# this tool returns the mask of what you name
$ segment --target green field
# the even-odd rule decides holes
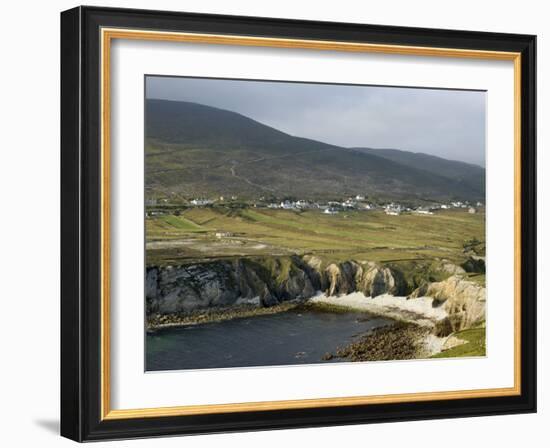
[[[434,358],[445,358],[462,357],[481,356],[485,356],[486,352],[486,333],[485,326],[481,328],[477,328],[464,330],[455,333],[452,335],[467,342],[466,343],[455,347],[432,356]]]
[[[484,246],[485,234],[485,216],[483,211],[471,215],[463,209],[442,210],[430,215],[402,214],[398,216],[389,216],[381,211],[354,211],[342,212],[336,215],[327,215],[318,210],[297,211],[248,207],[240,208],[215,206],[189,208],[172,214],[148,217],[146,221],[147,265],[158,265],[190,261],[242,256],[260,256],[298,254],[314,254],[331,261],[360,260],[387,262],[411,260],[447,259],[454,262],[459,262],[464,259],[464,243],[475,238]],[[482,277],[473,280],[484,282]]]

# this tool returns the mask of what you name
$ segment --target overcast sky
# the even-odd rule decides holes
[[[146,77],[146,94],[148,98],[190,101],[234,111],[295,136],[305,137],[345,147],[393,148],[409,151],[426,153],[450,159],[485,165],[485,117],[486,111],[485,92],[367,86],[206,79],[194,78]]]

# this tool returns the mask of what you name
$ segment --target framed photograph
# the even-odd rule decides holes
[[[536,349],[535,36],[88,7],[79,7],[61,13],[61,125],[62,217],[61,434],[76,441],[536,412]]]

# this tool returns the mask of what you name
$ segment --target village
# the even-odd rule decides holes
[[[147,210],[147,216],[159,216],[170,212],[166,210],[175,207],[210,207],[214,206],[243,207],[278,209],[293,211],[318,210],[327,215],[335,215],[348,211],[382,211],[391,216],[397,216],[405,214],[432,215],[440,210],[463,209],[474,215],[485,205],[481,202],[472,202],[468,200],[460,200],[445,202],[433,202],[420,205],[407,202],[393,202],[369,200],[365,195],[357,194],[357,195],[339,200],[323,201],[317,201],[305,199],[296,200],[287,198],[280,199],[260,197],[259,200],[252,201],[248,200],[241,200],[236,196],[225,197],[221,196],[215,199],[205,198],[179,199],[175,201],[166,198],[160,199],[147,199],[145,203]]]

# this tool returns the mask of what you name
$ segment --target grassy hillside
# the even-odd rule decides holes
[[[482,199],[484,194],[467,182],[440,175],[437,170],[422,169],[365,152],[335,146],[289,135],[233,112],[192,103],[148,99],[146,103],[146,197],[215,197],[221,195],[236,195],[244,199],[254,199],[261,196],[278,198],[287,197],[315,199],[338,199],[349,195],[364,194],[384,199],[444,200],[449,199]]]
[[[410,167],[435,173],[443,177],[448,178],[475,190],[481,195],[484,195],[485,189],[485,169],[477,165],[446,159],[423,153],[405,151],[394,149],[354,148],[359,151],[369,154],[376,155],[401,164]]]

